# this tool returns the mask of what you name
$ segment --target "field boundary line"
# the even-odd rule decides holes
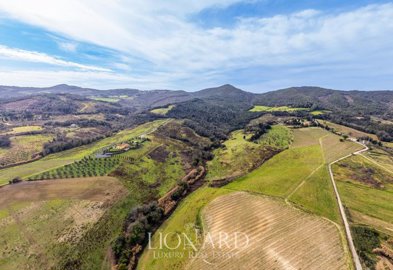
[[[366,156],[362,153],[359,155],[361,156],[368,160],[376,165],[377,165],[386,171],[392,174],[393,174],[393,171],[392,171],[389,169],[380,164],[376,161],[373,159]]]
[[[336,163],[353,155],[358,155],[368,150],[369,148],[365,145],[356,141],[352,140],[353,141],[365,147],[364,149],[357,151],[351,154],[349,154],[334,161],[328,164],[329,173],[334,190],[337,201],[339,206],[340,214],[344,224],[345,230],[346,235],[349,247],[352,254],[352,257],[355,265],[355,269],[358,270],[362,270],[362,266],[354,244],[353,239],[346,214],[335,182],[334,177],[332,170],[332,165]]]
[[[309,179],[321,168],[326,164],[321,164],[311,172],[297,187],[287,196],[286,195],[285,201],[288,205],[289,201],[289,198],[297,192],[300,188],[302,186],[306,183],[308,179]]]

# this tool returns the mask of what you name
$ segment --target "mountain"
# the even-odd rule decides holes
[[[257,96],[255,100],[255,104],[270,106],[279,106],[308,107],[312,107],[335,111],[347,112],[350,113],[373,114],[384,115],[392,113],[393,107],[393,91],[344,91],[328,89],[316,87],[310,87],[295,87],[269,92]]]

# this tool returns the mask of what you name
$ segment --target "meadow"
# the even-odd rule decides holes
[[[8,132],[5,133],[7,134],[13,135],[16,134],[29,132],[40,131],[44,129],[40,126],[18,126],[20,127],[16,127],[12,128],[12,130]]]
[[[269,106],[256,105],[249,111],[254,112],[285,112],[304,111],[309,111],[309,108],[300,108],[284,106],[271,107]]]
[[[358,155],[343,160],[333,166],[334,175],[343,201],[345,205],[351,209],[371,217],[391,224],[390,227],[393,231],[393,174],[376,165],[363,157]]]
[[[243,130],[238,130],[231,133],[229,139],[224,142],[224,147],[218,149],[213,152],[214,156],[214,160],[207,162],[208,170],[207,179],[211,181],[228,177],[239,176],[246,173],[260,164],[272,149],[279,150],[287,148],[292,140],[292,132],[287,127],[279,125],[274,126],[256,142],[251,142],[248,140],[249,134],[245,134]]]
[[[29,161],[36,155],[40,153],[43,149],[44,144],[48,142],[54,138],[50,135],[42,135],[31,135],[15,136],[11,137],[11,148],[4,148],[0,150],[0,166],[5,166],[21,162]]]
[[[152,113],[161,115],[165,115],[171,110],[174,108],[174,105],[169,105],[169,106],[161,108],[154,109],[150,111]]]

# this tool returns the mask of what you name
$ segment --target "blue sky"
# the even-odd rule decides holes
[[[64,83],[102,89],[119,88],[160,89],[182,89],[192,91],[208,87],[229,83],[249,91],[261,92],[293,86],[313,85],[337,89],[353,89],[370,90],[393,89],[393,1],[350,0],[250,0],[246,1],[228,0],[171,1],[101,0],[36,0],[32,1],[14,0],[0,0],[0,85],[49,86]]]

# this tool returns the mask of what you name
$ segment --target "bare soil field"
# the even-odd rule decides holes
[[[122,192],[123,188],[121,184],[116,178],[108,177],[97,177],[95,178],[82,178],[39,181],[28,181],[12,185],[8,185],[0,188],[0,209],[4,208],[14,203],[50,200],[59,198],[64,199],[75,199],[97,201],[104,201],[113,197],[113,196]]]
[[[0,269],[55,269],[64,256],[78,244],[86,234],[101,218],[122,195],[126,193],[122,185],[117,179],[108,177],[27,182],[0,187]]]
[[[231,194],[218,197],[206,206],[202,213],[204,225],[204,234],[209,233],[212,238],[205,238],[205,243],[195,257],[185,269],[314,269],[348,269],[350,262],[347,261],[343,247],[337,227],[328,221],[292,208],[279,201],[260,196],[253,195],[243,192],[236,192]],[[247,246],[245,240],[239,240],[237,248],[229,236],[227,245],[219,245],[220,235],[226,234],[230,236],[237,232],[248,236],[249,241]]]

